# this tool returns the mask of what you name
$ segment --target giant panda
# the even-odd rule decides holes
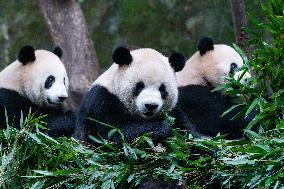
[[[36,50],[31,46],[24,46],[19,50],[17,59],[0,72],[0,129],[7,128],[7,124],[16,128],[20,128],[20,123],[21,115],[26,117],[30,111],[37,116],[47,114],[47,116],[44,121],[47,122],[47,127],[50,129],[46,132],[53,136],[58,136],[62,134],[69,136],[73,133],[75,122],[75,115],[72,111],[66,113],[63,107],[63,102],[68,98],[68,77],[64,66],[61,61],[62,51],[59,47],[56,47],[53,52],[45,50]]]
[[[177,79],[179,91],[179,96],[178,107],[187,117],[188,123],[185,123],[185,127],[190,130],[194,130],[197,134],[196,137],[200,137],[205,136],[214,137],[219,133],[225,135],[227,139],[237,139],[243,137],[243,130],[251,118],[236,120],[232,120],[233,116],[242,110],[240,107],[235,109],[230,113],[223,117],[220,116],[233,105],[234,105],[231,99],[219,91],[213,92],[211,91],[217,86],[225,83],[226,81],[223,77],[233,77],[243,83],[250,77],[249,73],[244,73],[238,69],[243,66],[243,61],[239,54],[230,46],[223,44],[214,44],[212,38],[204,37],[198,42],[198,50],[191,58],[186,61],[184,69],[177,73]],[[244,76],[240,78],[242,74]]]
[[[163,112],[171,112],[177,102],[178,96],[178,92],[175,72],[179,71],[183,68],[185,60],[184,56],[179,53],[174,53],[168,58],[164,56],[160,53],[153,49],[148,48],[144,48],[131,51],[124,47],[119,47],[114,50],[112,57],[114,63],[100,76],[95,80],[91,88],[82,102],[77,117],[75,133],[75,138],[85,142],[89,135],[97,136],[107,138],[108,131],[112,129],[105,125],[106,124],[119,128],[123,133],[125,141],[129,142],[133,140],[144,133],[150,133],[150,136],[155,140],[166,137],[169,133],[169,127],[163,116]],[[119,142],[121,138],[119,135],[112,137],[112,141]],[[89,119],[94,118],[96,121]]]

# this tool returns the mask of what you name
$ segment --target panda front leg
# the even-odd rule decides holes
[[[158,141],[164,139],[168,137],[170,133],[170,128],[167,122],[165,121],[160,121],[144,122],[140,121],[142,122],[128,122],[124,124],[120,127],[120,129],[123,135],[126,142],[131,142],[141,136],[145,134],[149,134],[150,138],[155,141]],[[118,133],[111,138],[114,142],[119,143],[121,142],[121,137]]]
[[[71,111],[70,111],[63,114],[55,115],[47,115],[46,119],[45,117],[45,121],[47,124],[47,128],[49,129],[45,132],[50,136],[55,137],[63,137],[61,136],[71,137],[74,133],[76,118],[76,113]]]

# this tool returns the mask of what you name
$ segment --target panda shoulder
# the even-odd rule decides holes
[[[4,106],[15,106],[15,105],[23,107],[32,107],[34,106],[32,102],[27,98],[19,94],[17,91],[4,88],[0,88],[0,104]]]
[[[99,85],[108,89],[112,86],[113,86],[113,81],[114,83],[113,79],[116,74],[118,69],[118,65],[116,64],[114,64],[109,68],[96,79],[91,86],[90,90],[94,87],[98,85]]]
[[[23,76],[22,64],[17,61],[15,61],[3,69],[0,73],[0,88],[8,89],[13,90],[19,92],[21,92],[21,82],[23,79],[22,74]]]

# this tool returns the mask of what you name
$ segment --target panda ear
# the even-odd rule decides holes
[[[121,47],[117,47],[114,51],[112,56],[113,60],[113,62],[114,62],[119,65],[128,65],[132,62],[133,58],[132,57],[129,50],[127,48],[123,47],[119,46]]]
[[[24,65],[28,64],[27,63],[35,61],[36,57],[35,56],[35,51],[33,47],[28,45],[23,47],[19,50],[18,54],[18,58],[17,56],[19,62],[20,62]]]
[[[185,56],[183,54],[179,53],[173,53],[169,58],[169,62],[171,66],[175,71],[175,72],[179,72],[180,71],[184,68],[185,64]]]
[[[61,60],[63,53],[62,49],[58,46],[56,46],[53,51],[53,53],[59,57]]]
[[[214,49],[214,44],[212,39],[208,37],[204,37],[199,41],[198,45],[198,49],[200,53],[201,56],[205,54],[206,52]]]

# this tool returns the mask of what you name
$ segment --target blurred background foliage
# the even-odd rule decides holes
[[[203,0],[201,1],[191,0],[93,0],[80,0],[81,4],[97,54],[100,63],[102,68],[107,67],[111,62],[111,52],[116,45],[126,44],[133,48],[138,47],[151,47],[167,55],[173,50],[181,51],[189,58],[196,50],[197,41],[204,36],[208,36],[213,37],[215,43],[225,43],[231,45],[234,41],[234,31],[233,31],[230,1],[226,0]],[[39,9],[35,0],[28,1],[18,0],[11,0],[7,1],[0,1],[0,69],[15,60],[17,51],[23,45],[30,44],[37,48],[52,49],[53,45],[52,40],[42,14]],[[259,0],[245,0],[246,11],[261,19],[264,18],[260,10]]]

